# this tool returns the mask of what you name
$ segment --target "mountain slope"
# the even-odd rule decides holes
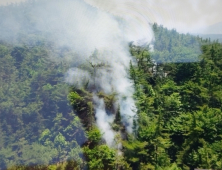
[[[222,22],[218,22],[220,23],[217,23],[207,27],[204,31],[206,34],[222,34]]]
[[[210,37],[211,42],[213,40],[214,41],[219,40],[217,41],[222,43],[222,34],[200,34],[199,36],[205,39],[209,39]]]

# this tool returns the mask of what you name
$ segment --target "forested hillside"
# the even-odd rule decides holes
[[[177,169],[176,167],[183,169],[192,169],[196,168],[211,169],[221,169],[222,162],[221,151],[221,120],[221,68],[222,45],[218,43],[199,39],[188,35],[186,45],[189,54],[197,47],[193,46],[193,41],[200,42],[202,53],[195,62],[179,63],[160,63],[155,65],[157,72],[152,72],[148,71],[153,62],[150,59],[150,54],[145,55],[141,52],[135,55],[138,61],[136,66],[132,66],[130,72],[136,90],[135,97],[137,101],[138,115],[138,119],[135,130],[135,138],[128,141],[125,147],[126,157],[134,169]],[[197,53],[192,53],[189,55],[184,55],[184,59],[189,59]],[[177,37],[171,42],[183,43]],[[166,49],[170,47],[163,43],[162,49]],[[157,32],[163,31],[163,28],[157,28]],[[173,33],[178,37],[185,36]],[[160,48],[156,51],[162,51]],[[172,37],[168,36],[169,40]]]
[[[131,45],[131,53],[135,58],[136,64],[129,63],[131,66],[129,72],[136,91],[134,96],[137,106],[137,117],[135,118],[133,134],[127,134],[124,127],[121,123],[121,117],[117,110],[114,123],[112,129],[117,132],[116,141],[123,144],[122,149],[110,148],[104,143],[100,132],[95,125],[94,111],[92,107],[92,92],[86,83],[85,89],[79,89],[63,83],[63,76],[69,65],[63,61],[53,62],[49,59],[52,54],[49,45],[38,45],[30,47],[24,45],[14,46],[1,42],[1,98],[0,107],[1,125],[0,160],[2,169],[16,165],[26,166],[31,165],[38,169],[47,168],[57,168],[82,167],[87,166],[91,169],[170,169],[214,168],[218,169],[222,167],[221,120],[221,62],[222,48],[221,44],[198,39],[189,35],[181,35],[176,32],[154,25],[155,35],[163,38],[156,38],[154,46],[154,52],[150,52],[147,47],[138,47]],[[188,52],[173,58],[169,61],[163,62],[169,58],[163,56],[160,61],[151,57],[166,51],[173,56],[175,52],[169,51],[170,48],[179,50],[186,48]],[[112,104],[115,100],[115,94],[107,95],[100,91],[97,96],[104,98],[106,108],[110,110],[114,109]],[[194,51],[198,49],[198,41],[202,44],[201,49],[203,53],[199,56]],[[88,138],[86,143],[82,145],[86,140],[80,124],[81,119]],[[49,165],[58,162],[63,162],[67,160],[75,160],[69,164]],[[68,104],[67,95],[77,115],[75,115]],[[181,59],[188,59],[196,62],[177,62]],[[177,38],[183,36],[187,41],[181,41]],[[171,43],[167,43],[168,39],[171,38]],[[72,55],[67,52],[62,55]],[[84,161],[82,155],[82,151],[85,156]],[[161,48],[158,41],[162,42]],[[57,51],[57,55],[61,53]]]
[[[112,93],[106,93],[102,88],[96,87],[96,78],[102,68],[110,69],[109,64],[102,62],[96,62],[101,51],[95,50],[90,57],[91,61],[77,62],[79,61],[69,62],[77,55],[74,50],[66,46],[59,47],[55,42],[50,41],[40,32],[32,30],[34,19],[28,15],[24,22],[30,30],[26,32],[22,30],[19,35],[10,34],[15,30],[6,29],[9,23],[5,22],[4,17],[0,18],[0,74],[0,169],[19,170],[47,169],[54,170],[88,169],[93,170],[176,170],[200,168],[205,169],[222,169],[222,77],[222,44],[187,34],[180,34],[175,30],[169,30],[156,24],[153,25],[155,39],[152,46],[136,46],[133,42],[129,43],[129,52],[132,56],[127,73],[134,89],[133,99],[136,104],[135,115],[127,118],[133,122],[132,132],[126,129],[130,122],[126,123],[126,118],[121,112],[118,93],[112,89]],[[111,127],[110,131],[114,133],[114,139],[111,144],[104,139],[104,135],[97,123],[100,118],[96,113],[99,109],[106,112],[114,121],[103,125]],[[81,84],[67,84],[65,81],[67,70],[72,67],[90,72],[92,82],[85,77],[81,79]],[[0,7],[0,13],[9,18],[19,19],[21,9],[31,8],[35,1],[7,7]],[[77,75],[73,75],[73,80],[78,83]],[[123,101],[127,100],[127,96],[123,96]],[[6,12],[11,10],[15,13]]]
[[[62,62],[54,62],[50,60],[50,55],[52,55],[50,47],[43,45],[29,47],[22,44],[19,46],[13,46],[1,42],[0,49],[0,108],[0,169],[4,169],[16,165],[47,165],[51,163],[61,162],[70,158],[72,159],[79,156],[80,149],[78,144],[84,142],[85,138],[78,118],[74,113],[69,105],[67,98],[69,87],[68,85],[64,83],[63,77],[68,65]]]
[[[106,154],[103,153],[104,144],[95,126],[94,112],[92,111],[90,101],[93,102],[92,96],[93,96],[91,87],[85,85],[84,89],[74,89],[69,95],[70,100],[74,108],[84,124],[88,133],[88,144],[84,145],[83,150],[89,169],[177,169],[211,168],[218,169],[222,168],[221,135],[222,130],[221,123],[222,119],[221,114],[221,67],[222,45],[216,42],[212,42],[188,35],[183,35],[179,34],[174,30],[168,30],[155,24],[154,28],[156,39],[154,46],[154,52],[150,52],[148,47],[138,47],[131,44],[130,51],[135,58],[137,64],[130,63],[130,74],[136,90],[134,96],[137,108],[137,115],[134,119],[134,127],[133,134],[126,134],[125,128],[121,123],[121,117],[118,111],[115,114],[115,120],[111,127],[116,133],[115,142],[123,145],[122,149],[116,148],[117,153],[122,152],[115,156],[114,151],[106,149]],[[105,100],[106,110],[113,110],[110,107],[110,102],[115,100],[115,94],[108,96],[99,91],[97,95]],[[161,58],[155,58],[158,54],[163,54]],[[184,41],[180,40],[183,36]]]

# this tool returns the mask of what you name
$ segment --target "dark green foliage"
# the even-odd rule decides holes
[[[67,99],[68,91],[68,86],[63,81],[63,76],[67,68],[67,64],[60,62],[51,61],[49,58],[50,49],[45,46],[40,46],[28,47],[24,45],[16,46],[0,43],[0,50],[0,109],[0,169],[17,165],[21,165],[23,166],[30,165],[34,166],[39,165],[45,166],[55,162],[65,161],[68,158],[77,160],[79,165],[82,162],[78,160],[81,151],[79,145],[85,141],[85,137],[81,125],[79,118],[73,113],[71,107],[68,106],[69,102]]]
[[[93,144],[98,144],[99,142],[100,140],[101,142],[102,135],[100,131],[97,127],[93,127],[92,130],[91,129],[88,133],[87,131],[87,137],[90,143],[91,142]]]
[[[195,169],[193,168],[217,169],[221,169],[221,146],[219,146],[222,137],[221,122],[221,70],[222,44],[207,42],[191,36],[178,34],[174,30],[170,31],[162,27],[154,26],[154,31],[157,39],[154,46],[154,53],[151,53],[157,63],[152,60],[147,61],[143,55],[144,48],[138,47],[131,47],[136,60],[136,65],[130,64],[130,73],[136,90],[135,95],[138,111],[138,118],[136,132],[136,136],[124,142],[124,151],[126,160],[130,163],[133,169],[169,169],[177,164],[176,169]],[[204,53],[198,57],[198,46],[197,41],[202,45],[201,50]],[[185,47],[188,50],[187,55],[182,56],[178,51],[184,52]],[[159,53],[164,53],[166,58],[156,58]],[[190,63],[181,63],[188,59]],[[174,58],[168,58],[171,54]],[[176,57],[182,57],[185,59],[180,59]],[[191,64],[190,61],[196,61]]]

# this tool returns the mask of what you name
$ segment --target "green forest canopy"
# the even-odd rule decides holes
[[[208,39],[203,39],[187,34],[180,34],[173,30],[169,30],[154,23],[153,28],[155,36],[154,51],[150,51],[148,47],[141,47],[130,45],[130,52],[137,63],[129,63],[130,67],[129,74],[135,89],[134,97],[138,111],[137,118],[134,122],[134,129],[133,134],[126,134],[123,124],[121,126],[119,111],[115,116],[115,121],[112,127],[114,131],[121,131],[125,136],[116,136],[116,140],[122,143],[123,148],[119,150],[108,147],[102,138],[102,134],[95,125],[94,111],[92,107],[92,92],[87,88],[87,84],[81,89],[64,84],[64,74],[70,66],[68,62],[60,60],[61,56],[71,57],[76,54],[69,49],[55,49],[52,43],[42,41],[42,37],[33,37],[31,45],[27,45],[28,35],[19,43],[12,44],[4,41],[0,41],[0,165],[0,169],[82,169],[86,168],[94,170],[107,169],[156,169],[160,170],[165,169],[186,169],[203,168],[222,169],[222,115],[221,111],[222,93],[222,45],[216,41],[212,42]],[[115,94],[107,95],[99,91],[97,95],[104,99],[107,108],[112,108],[113,101],[115,101]],[[56,62],[51,60],[51,54],[58,58]]]

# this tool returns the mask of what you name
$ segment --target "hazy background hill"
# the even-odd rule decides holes
[[[205,39],[209,39],[209,37],[211,41],[218,40],[220,42],[222,42],[222,34],[200,34],[199,36]]]
[[[218,23],[208,26],[205,27],[197,30],[195,30],[193,34],[195,35],[199,35],[201,37],[205,39],[207,38],[208,40],[209,38],[213,41],[214,40],[219,40],[217,41],[222,42],[222,22],[218,22]]]
[[[209,34],[222,34],[222,22],[220,22],[215,24],[214,24],[207,27],[203,30],[204,32],[202,33]]]

